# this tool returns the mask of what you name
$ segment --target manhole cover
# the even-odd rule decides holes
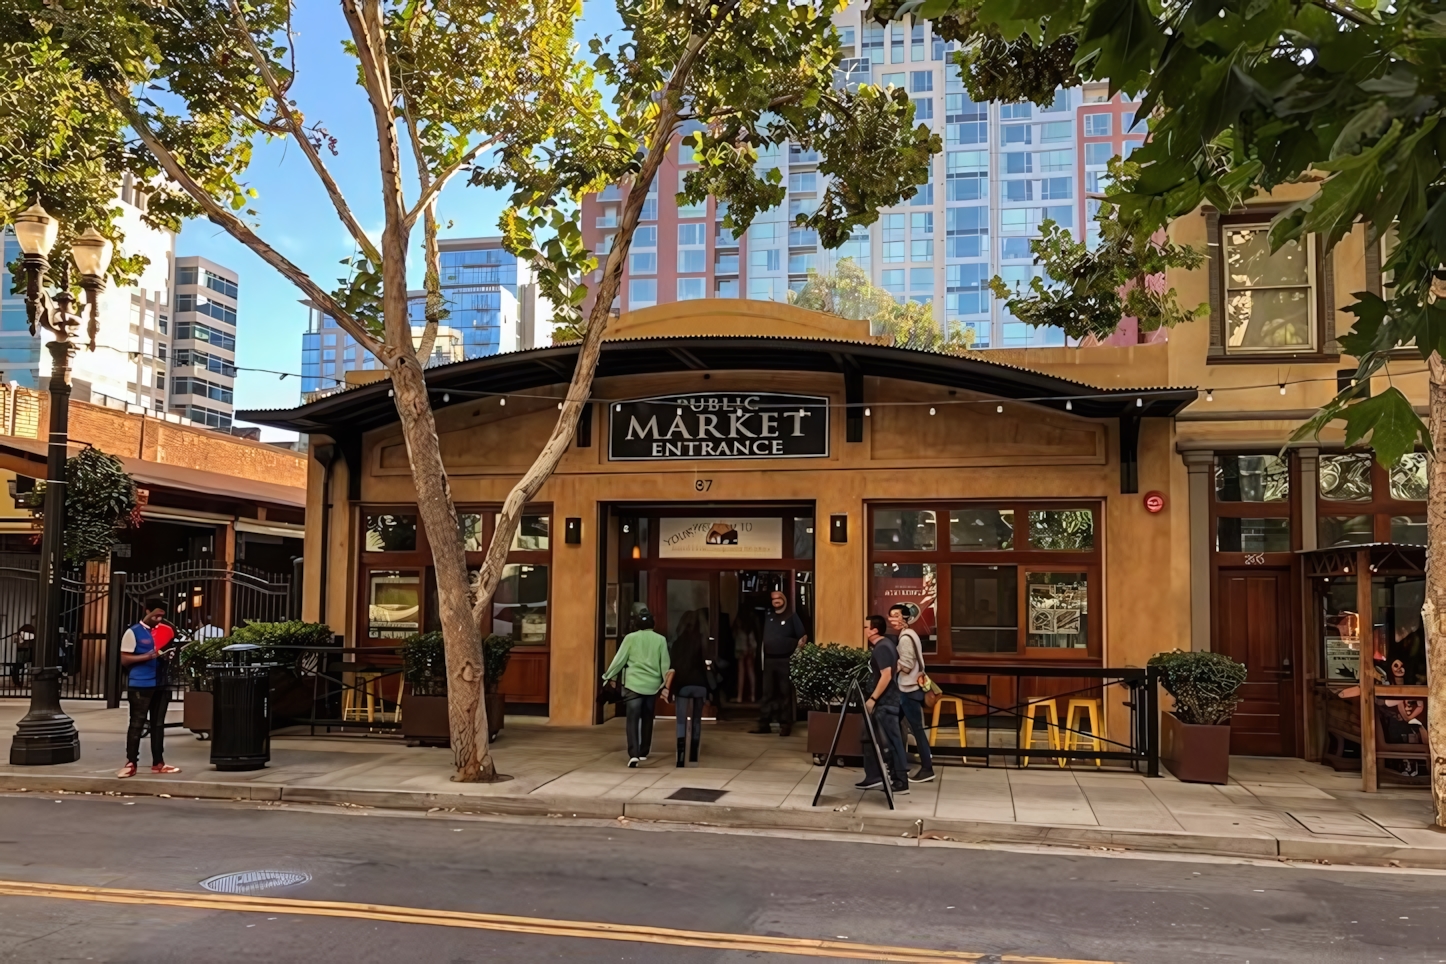
[[[201,882],[202,887],[213,892],[229,894],[247,894],[269,889],[293,886],[307,882],[311,879],[308,874],[292,871],[259,870],[216,875]]]
[[[728,792],[727,790],[685,787],[677,790],[670,794],[667,799],[691,802],[715,802]]]

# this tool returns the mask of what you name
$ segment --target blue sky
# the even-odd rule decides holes
[[[355,85],[355,63],[340,47],[347,30],[336,3],[313,2],[294,6],[298,78],[291,92],[309,122],[321,122],[338,141],[339,156],[328,157],[328,164],[365,230],[378,235],[384,218],[376,179],[377,152],[374,128],[364,93]],[[301,152],[285,140],[258,144],[246,180],[255,189],[258,233],[326,288],[345,272],[338,260],[352,253],[352,242]],[[241,275],[237,346],[237,366],[300,373],[301,336],[308,320],[296,287],[210,221],[189,221],[177,240],[177,255],[201,255],[237,271]],[[505,199],[499,192],[469,187],[458,178],[444,191],[439,208],[444,238],[494,234]],[[299,402],[300,379],[242,370],[235,381],[237,409],[288,407]],[[588,0],[576,34],[580,42],[618,29],[616,10],[608,0]],[[420,282],[420,250],[415,250],[408,269]],[[422,233],[417,229],[414,248],[419,249]]]

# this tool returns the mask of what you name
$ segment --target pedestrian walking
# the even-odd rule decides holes
[[[137,771],[142,730],[149,726],[152,761],[151,772],[158,774],[172,774],[181,772],[181,768],[168,765],[164,760],[164,732],[166,712],[170,701],[170,688],[161,648],[157,646],[151,631],[160,624],[167,612],[166,602],[152,598],[144,603],[144,617],[123,634],[120,646],[122,667],[127,670],[127,689],[129,720],[126,742],[127,763],[116,775],[122,778],[133,777]]]
[[[617,653],[603,677],[604,681],[621,677],[622,695],[625,708],[627,746],[629,757],[628,767],[633,768],[646,761],[650,753],[656,708],[656,698],[670,669],[668,645],[664,636],[654,631],[654,619],[649,610],[643,607],[635,616],[636,630],[625,636]]]
[[[862,727],[864,779],[854,786],[860,790],[881,789],[885,779],[890,779],[892,791],[895,795],[909,793],[907,758],[904,752],[900,722],[900,695],[897,683],[898,655],[894,642],[886,633],[889,624],[882,615],[870,615],[864,625],[865,640],[870,649],[871,686],[863,709],[873,724]],[[871,729],[883,743],[883,755],[889,773],[881,773]]]
[[[771,595],[771,612],[764,617],[761,642],[762,658],[762,697],[759,723],[754,733],[769,733],[771,720],[779,722],[779,736],[789,736],[794,721],[793,692],[789,671],[789,661],[792,653],[807,643],[806,629],[797,614],[789,608],[785,593],[775,590]]]
[[[676,746],[676,767],[685,767],[685,753],[691,762],[697,763],[699,759],[703,708],[708,696],[708,670],[705,656],[701,612],[691,611],[684,614],[679,625],[679,630],[670,648],[671,666],[666,675],[662,693],[665,700],[671,696],[675,706]],[[691,749],[688,744],[688,725],[691,720]]]
[[[935,779],[930,743],[924,721],[925,693],[920,684],[926,669],[919,635],[908,625],[906,608],[900,605],[890,607],[887,619],[890,634],[895,637],[898,656],[898,687],[900,691],[902,716],[914,738],[920,761],[920,770],[909,779],[915,783],[926,783]]]

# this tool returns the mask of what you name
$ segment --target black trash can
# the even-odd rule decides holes
[[[213,665],[215,684],[210,762],[218,771],[244,771],[264,768],[269,760],[269,680],[271,665],[254,660],[258,647],[251,644],[238,644],[224,648],[228,658],[223,662]]]

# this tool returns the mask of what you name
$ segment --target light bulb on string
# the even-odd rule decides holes
[[[871,408],[865,407],[864,412],[865,417],[871,417]]]
[[[499,405],[505,407],[507,400],[505,396],[499,399]]]
[[[933,417],[936,413],[936,412],[935,408],[931,406],[929,409],[929,415]]]
[[[1072,411],[1072,401],[1068,400],[1067,399],[1065,407],[1067,411]]]
[[[1286,386],[1283,382],[1279,386],[1279,394],[1283,396],[1286,395]]]
[[[1207,402],[1213,402],[1213,390],[1208,388],[1207,387],[1205,398]]]
[[[1003,414],[1004,410],[1004,406],[1002,404],[997,406],[996,411],[999,414]]]

